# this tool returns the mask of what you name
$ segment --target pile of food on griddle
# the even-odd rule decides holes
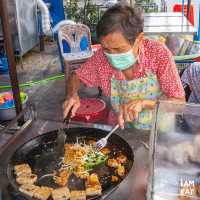
[[[95,148],[96,140],[82,140],[81,142],[77,140],[76,143],[66,143],[64,157],[60,166],[60,169],[54,172],[52,178],[57,187],[53,188],[45,186],[38,184],[38,180],[40,177],[33,173],[31,167],[26,163],[19,164],[14,166],[14,172],[16,176],[16,182],[20,185],[19,190],[23,193],[31,197],[41,200],[46,200],[51,197],[51,199],[56,200],[85,200],[90,197],[102,195],[102,185],[101,169],[107,168],[111,172],[110,179],[111,182],[116,184],[121,181],[127,172],[126,165],[128,161],[126,156],[123,152],[119,151],[116,154],[111,147],[105,147],[99,151]],[[82,181],[84,185],[84,189],[72,189],[68,187],[69,181],[71,182],[76,181],[77,178]],[[73,176],[75,179],[68,178]]]

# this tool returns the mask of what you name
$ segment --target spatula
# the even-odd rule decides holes
[[[66,139],[66,137],[67,137],[65,132],[64,129],[65,125],[68,125],[66,126],[68,131],[69,127],[69,124],[71,120],[72,112],[72,108],[74,107],[71,107],[67,116],[63,121],[63,127],[62,127],[58,130],[57,141],[57,153],[59,157],[63,157],[64,155],[64,147]]]
[[[56,145],[55,152],[56,150],[55,158],[52,159],[54,160],[56,159],[60,162],[55,162],[55,166],[53,166],[53,168],[56,172],[57,171],[60,169],[62,163],[62,159],[64,157],[64,147],[67,135],[66,134],[64,130],[65,126],[66,123],[67,125],[67,129],[69,129],[69,124],[71,119],[72,109],[73,108],[71,108],[67,116],[63,121],[63,123],[60,129],[58,130],[57,135],[56,141]],[[55,176],[51,173],[41,176],[38,180],[39,182],[43,182],[47,181],[48,183],[49,177]],[[61,159],[57,159],[60,158],[61,158]]]

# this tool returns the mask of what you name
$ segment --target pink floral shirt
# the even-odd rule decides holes
[[[174,61],[171,52],[163,45],[159,42],[147,39],[144,39],[139,51],[138,59],[138,63],[135,67],[133,77],[133,79],[139,78],[144,76],[146,72],[153,72],[157,77],[160,85],[160,89],[166,97],[179,98],[183,98],[185,95],[181,81]],[[101,47],[94,55],[83,64],[80,67],[76,72],[81,81],[90,87],[100,87],[106,97],[111,95],[111,79],[114,74],[115,78],[119,80],[124,80],[125,77],[123,76],[122,72],[118,71],[111,66],[103,52]]]

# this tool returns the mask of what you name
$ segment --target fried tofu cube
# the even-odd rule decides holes
[[[31,185],[27,184],[28,185],[23,185],[19,187],[19,191],[31,197],[33,197],[35,191],[39,188],[41,187],[35,185]]]
[[[116,173],[121,177],[123,177],[125,174],[125,167],[121,165],[120,164],[116,170]]]
[[[92,174],[87,178],[86,185],[86,195],[89,196],[101,195],[102,194],[102,190],[101,185],[98,178],[97,174],[94,173]]]
[[[116,176],[112,176],[111,179],[112,182],[114,183],[119,181],[119,178]]]
[[[70,200],[86,200],[86,192],[84,191],[71,191],[70,196]]]
[[[43,186],[38,188],[34,191],[33,197],[34,197],[40,200],[47,200],[50,196],[53,190],[52,188]]]
[[[24,185],[28,184],[29,185],[33,185],[37,180],[37,175],[33,174],[29,175],[30,174],[23,174],[21,175],[16,178],[16,182],[20,184],[20,185]]]
[[[64,187],[60,188],[53,190],[52,195],[53,200],[68,200],[70,197],[70,192],[68,188],[69,187]]]
[[[87,181],[87,185],[100,185],[100,184],[97,174],[93,173],[88,177]]]
[[[87,141],[87,144],[90,145],[96,145],[96,141],[91,139]]]
[[[80,168],[78,167],[75,173],[77,177],[80,177],[82,179],[87,179],[89,175],[89,173],[88,172],[84,170],[84,167],[83,170],[80,166]]]
[[[89,196],[100,196],[102,194],[102,190],[101,186],[97,185],[93,186],[86,188],[86,195]]]
[[[32,171],[29,165],[27,164],[18,164],[20,165],[16,165],[15,164],[14,169],[16,176],[19,176],[23,174],[32,174]]]
[[[127,157],[125,155],[121,154],[121,155],[117,157],[117,161],[122,164],[125,164],[127,161]]]
[[[115,159],[109,159],[107,160],[107,164],[109,167],[116,168],[120,165],[119,164],[118,161]]]
[[[101,153],[105,154],[103,155],[108,155],[110,153],[110,149],[107,147],[105,147],[101,149]]]
[[[61,186],[65,186],[67,184],[69,176],[70,176],[70,172],[66,170],[64,170],[60,172],[59,176],[54,176],[54,179],[55,183]]]

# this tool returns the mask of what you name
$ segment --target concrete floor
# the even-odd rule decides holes
[[[41,52],[39,51],[39,47],[36,47],[23,57],[21,61],[17,60],[17,67],[18,77],[19,83],[23,83],[31,81],[36,81],[41,80],[50,76],[56,75],[61,73],[60,61],[58,55],[57,46],[56,42],[46,41],[45,46],[45,51]],[[52,106],[56,106],[61,109],[59,110],[58,114],[61,118],[62,110],[62,103],[65,97],[65,78],[55,81],[50,81],[46,83],[37,85],[33,85],[32,87],[25,87],[20,89],[26,92],[29,97],[29,101],[35,104],[38,111],[42,107],[44,102],[48,102],[46,109],[51,109]],[[0,85],[10,85],[9,74],[0,75]],[[61,97],[58,99],[53,96]],[[1,93],[6,90],[0,90]]]
[[[55,75],[62,74],[61,70],[61,66],[58,54],[57,46],[56,42],[46,41],[45,44],[45,51],[41,52],[39,51],[39,47],[36,47],[33,49],[22,58],[22,63],[18,60],[17,64],[17,68],[18,76],[19,83],[24,83],[32,81],[36,81],[44,79]],[[36,107],[39,115],[39,117],[46,119],[51,119],[62,120],[62,104],[65,99],[66,91],[66,81],[64,77],[63,78],[53,81],[46,82],[41,84],[32,85],[31,87],[24,87],[20,89],[26,92],[29,97],[29,102],[33,103]],[[88,97],[86,96],[94,97],[98,94],[97,89],[91,89],[82,87],[81,93],[81,97]],[[0,75],[0,85],[10,85],[9,74]],[[47,112],[45,111],[53,110],[53,112]],[[6,91],[0,89],[0,92]]]

